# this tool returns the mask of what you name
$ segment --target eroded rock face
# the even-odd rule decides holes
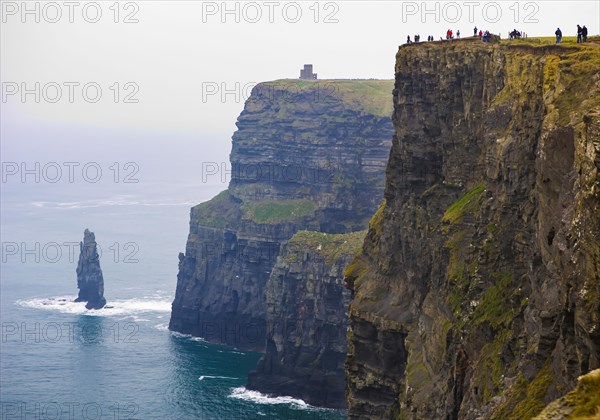
[[[397,55],[393,115],[395,134],[386,176],[385,202],[372,220],[361,254],[348,267],[346,281],[354,296],[350,306],[350,343],[346,365],[349,418],[479,419],[531,418],[553,399],[572,388],[578,376],[600,366],[600,80],[597,73],[600,51],[596,46],[489,45],[476,42],[414,44],[401,47]]]
[[[350,262],[363,240],[366,231],[335,235],[317,232],[299,231],[284,245],[270,276],[266,289],[267,321],[267,343],[264,356],[260,359],[257,369],[249,375],[247,387],[268,394],[287,395],[301,399],[312,405],[339,408],[345,407],[345,391],[344,362],[347,350],[347,307],[351,294],[343,285],[343,274],[345,266]]]
[[[245,349],[262,350],[266,342],[266,311],[265,292],[268,279],[279,254],[281,245],[301,229],[331,233],[344,233],[365,229],[370,216],[379,204],[383,188],[385,163],[389,154],[392,133],[390,93],[393,85],[392,81],[304,81],[285,80],[257,85],[237,121],[238,130],[234,133],[231,156],[232,174],[228,190],[209,201],[193,208],[191,212],[190,231],[185,253],[180,255],[178,279],[170,323],[171,330],[203,337],[208,340],[232,345]]]
[[[102,272],[100,267],[99,256],[95,239],[95,235],[87,229],[84,230],[84,239],[80,244],[80,254],[76,271],[77,275],[77,284],[79,292],[76,302],[86,302],[86,309],[102,309],[106,304],[106,300],[103,295],[104,291],[104,285]]]

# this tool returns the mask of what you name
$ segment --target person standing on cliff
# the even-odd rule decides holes
[[[458,40],[460,37],[460,30],[457,30],[456,35]]]
[[[556,37],[556,44],[561,43],[562,35],[562,31],[558,27],[556,31],[555,33]]]
[[[582,42],[586,42],[587,40],[588,30],[586,26],[584,25],[582,29]]]
[[[577,25],[577,43],[581,43],[582,41],[582,29],[580,25]]]
[[[407,37],[407,42],[408,44],[412,42],[409,34]]]
[[[475,25],[474,32],[474,37],[476,37],[478,32],[477,33],[478,29]]]

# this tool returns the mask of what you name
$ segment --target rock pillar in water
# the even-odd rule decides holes
[[[86,229],[84,232],[84,240],[80,244],[80,254],[76,271],[77,273],[77,284],[79,292],[76,302],[86,302],[86,309],[102,309],[106,304],[106,300],[103,295],[104,289],[103,275],[100,266],[99,257],[94,233]]]

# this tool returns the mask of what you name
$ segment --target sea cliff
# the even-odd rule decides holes
[[[393,119],[395,130],[382,204],[373,218],[361,251],[345,271],[346,281],[353,296],[350,306],[349,352],[346,363],[349,419],[401,418],[406,419],[527,419],[539,414],[546,404],[575,387],[578,376],[600,367],[600,112],[600,47],[597,43],[552,45],[533,40],[488,44],[468,40],[404,45],[397,52]]]
[[[180,254],[176,293],[169,329],[202,337],[210,341],[228,344],[244,349],[263,350],[267,341],[267,303],[265,296],[267,285],[282,245],[300,230],[337,234],[348,233],[365,229],[383,194],[384,174],[392,139],[391,104],[392,81],[366,80],[324,80],[316,81],[280,80],[255,86],[237,121],[237,129],[232,138],[231,166],[232,172],[228,189],[211,200],[191,208],[190,229],[185,252]]]
[[[359,249],[366,232],[362,231],[345,234],[330,234],[318,232],[298,231],[283,247],[266,287],[267,320],[267,339],[265,353],[259,362],[256,371],[250,373],[247,387],[264,393],[293,396],[313,405],[337,408],[345,407],[345,388],[344,365],[347,349],[347,306],[350,300],[350,292],[344,287],[343,278],[344,269]]]

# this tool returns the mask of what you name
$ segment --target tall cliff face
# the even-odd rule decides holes
[[[312,227],[328,233],[341,233],[364,228],[368,219],[368,211],[378,206],[380,198],[373,190],[383,188],[384,174],[393,132],[391,121],[392,107],[390,93],[393,87],[393,81],[357,80],[308,81],[284,80],[257,85],[254,90],[237,122],[238,130],[234,133],[231,153],[232,175],[229,192],[244,203],[257,203],[261,206],[276,202],[281,205],[289,200],[310,200]],[[260,211],[252,204],[246,204],[247,212]],[[261,222],[260,215],[254,221]]]
[[[259,362],[256,370],[249,375],[247,388],[271,394],[287,395],[299,398],[313,405],[340,408],[345,406],[345,391],[344,362],[347,350],[346,334],[348,321],[346,312],[351,293],[343,286],[343,270],[359,249],[366,231],[335,235],[317,232],[299,231],[283,247],[266,287],[267,320],[267,343],[264,355]]]
[[[104,289],[103,275],[100,267],[99,256],[95,239],[95,235],[87,229],[84,230],[84,239],[80,244],[80,253],[76,271],[77,275],[77,285],[79,290],[78,297],[74,300],[77,302],[86,302],[86,309],[102,309],[106,304],[106,300],[103,295]]]
[[[534,41],[490,45],[477,42],[462,41],[403,46],[397,54],[393,120],[395,132],[389,163],[383,204],[373,218],[362,251],[346,270],[346,281],[354,296],[350,306],[350,343],[346,365],[349,418],[494,418],[532,418],[551,400],[573,388],[578,375],[600,366],[600,75],[600,49],[598,45],[543,45]]]
[[[237,122],[238,130],[234,133],[231,157],[232,169],[229,189],[208,202],[196,206],[191,210],[190,231],[185,254],[180,254],[179,273],[169,329],[248,349],[264,349],[266,337],[266,316],[265,287],[280,251],[280,245],[302,229],[332,233],[343,233],[364,229],[383,192],[385,162],[388,158],[393,130],[390,116],[392,107],[390,95],[393,85],[392,81],[305,81],[284,80],[256,85]]]

